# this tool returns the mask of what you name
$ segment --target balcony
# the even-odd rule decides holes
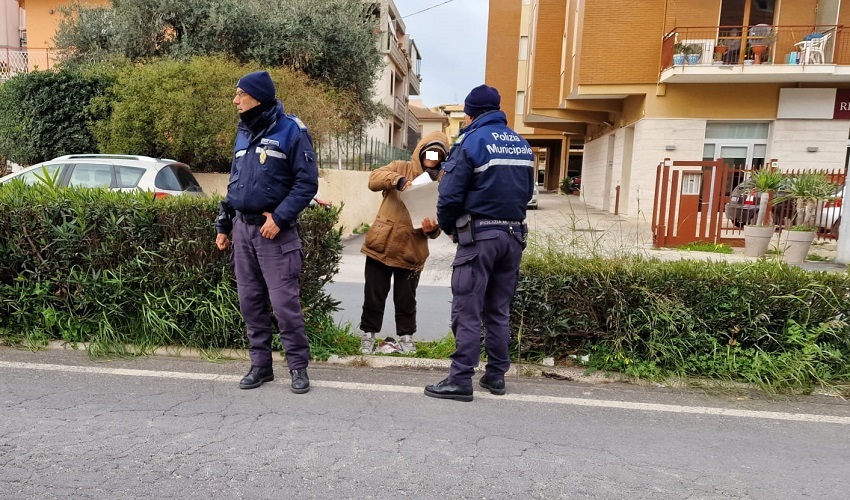
[[[404,100],[398,97],[394,98],[394,117],[398,123],[405,123],[408,111],[408,107]]]
[[[412,129],[418,131],[420,128],[420,124],[417,117],[414,115],[412,111],[408,111],[407,120],[407,126]]]
[[[401,43],[394,39],[390,41],[388,52],[389,52],[390,58],[397,67],[404,74],[408,73],[410,65],[409,60],[405,51],[403,51]]]
[[[420,95],[420,89],[421,77],[412,70],[408,75],[408,81],[409,85],[408,92],[409,95]]]
[[[666,35],[662,41],[660,83],[766,83],[799,82],[827,83],[850,82],[850,40],[843,25],[773,26],[750,26],[677,27]]]

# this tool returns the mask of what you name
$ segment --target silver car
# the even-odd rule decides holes
[[[151,191],[157,198],[173,195],[187,195],[203,196],[204,192],[188,166],[174,160],[132,155],[81,154],[63,156],[28,167],[20,171],[0,178],[0,183],[5,183],[17,178],[28,184],[40,183],[46,172],[57,179],[57,185],[64,187],[105,188],[124,191],[140,190]]]
[[[527,207],[528,209],[537,210],[538,208],[538,202],[539,190],[537,185],[535,183],[533,193],[531,198],[528,202]]]

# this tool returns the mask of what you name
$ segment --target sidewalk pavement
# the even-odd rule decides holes
[[[736,248],[732,254],[725,254],[652,248],[651,222],[642,217],[632,218],[616,215],[589,206],[578,196],[569,196],[551,192],[541,192],[539,196],[539,210],[528,210],[527,217],[532,245],[554,246],[580,255],[620,256],[626,254],[635,254],[662,260],[695,259],[711,261],[748,262],[757,259],[743,255],[743,248]],[[456,247],[446,235],[429,241],[430,256],[421,275],[418,291],[418,330],[414,338],[419,341],[430,341],[442,338],[450,332],[451,290],[451,265]],[[326,290],[336,299],[341,301],[340,308],[334,315],[334,320],[340,325],[351,324],[353,330],[359,322],[362,307],[365,257],[360,251],[365,235],[350,235],[345,238],[340,270]],[[394,309],[391,297],[387,301],[381,337],[395,337]],[[844,272],[846,267],[830,262],[807,262],[799,266],[807,270]],[[826,257],[834,256],[836,244],[832,242],[816,246],[811,253],[818,253]]]
[[[651,222],[647,217],[626,217],[588,206],[579,196],[560,194],[556,192],[541,192],[539,196],[539,209],[527,211],[530,238],[533,243],[554,245],[580,254],[614,256],[633,254],[664,260],[692,259],[735,262],[750,262],[758,259],[743,255],[743,248],[734,248],[732,254],[725,254],[662,248],[653,248]],[[455,251],[455,244],[446,236],[429,241],[430,254],[420,280],[420,285],[450,286],[451,266]],[[344,239],[343,257],[335,281],[345,283],[363,283],[363,271],[366,257],[359,252],[364,237],[360,235],[351,235]],[[807,261],[799,266],[805,269],[819,271],[846,271],[845,266],[828,261]],[[837,244],[833,241],[814,243],[812,253],[831,260],[835,255]]]

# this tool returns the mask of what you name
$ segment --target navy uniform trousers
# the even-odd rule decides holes
[[[486,373],[502,377],[510,367],[509,349],[510,333],[509,321],[511,301],[516,291],[523,246],[517,236],[502,230],[483,230],[475,233],[475,241],[470,245],[458,246],[453,264],[452,284],[452,330],[455,336],[457,347],[451,358],[450,382],[463,386],[471,386],[471,379],[480,360],[482,321],[485,333],[485,349],[487,356]]]
[[[299,370],[307,367],[309,359],[309,346],[300,301],[300,287],[299,278],[302,266],[301,241],[296,227],[282,229],[274,239],[265,238],[260,233],[260,226],[247,224],[236,218],[234,222],[233,235],[233,263],[236,276],[240,309],[247,326],[247,335],[251,346],[249,351],[252,365],[264,367],[272,366],[272,353],[271,346],[273,329],[268,305],[270,301],[277,322],[289,370]]]

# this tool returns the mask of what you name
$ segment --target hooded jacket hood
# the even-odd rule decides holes
[[[410,215],[400,197],[398,189],[399,181],[403,178],[411,181],[425,172],[420,160],[420,154],[433,145],[440,144],[444,150],[448,151],[448,138],[443,132],[433,132],[425,135],[417,144],[409,161],[397,160],[375,170],[369,175],[369,190],[382,192],[383,200],[374,221],[366,235],[361,252],[388,266],[397,267],[418,271],[422,269],[429,254],[427,239],[439,236],[440,231],[427,235],[420,229],[414,229]],[[436,216],[436,205],[433,212]]]

